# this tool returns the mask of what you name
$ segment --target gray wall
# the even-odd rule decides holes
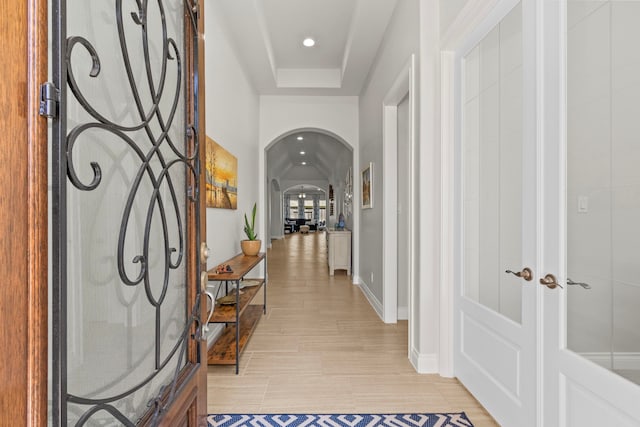
[[[361,169],[370,162],[374,163],[373,192],[374,204],[372,209],[361,210],[360,226],[362,231],[359,243],[361,249],[360,262],[360,278],[378,300],[382,302],[383,244],[382,240],[383,218],[383,209],[382,179],[384,166],[382,153],[383,129],[382,107],[384,98],[397,77],[410,59],[411,54],[419,53],[419,0],[405,0],[398,3],[375,63],[359,101],[360,111],[360,136],[359,161]],[[355,179],[359,181],[360,171],[354,171]],[[360,198],[353,209],[360,209]]]

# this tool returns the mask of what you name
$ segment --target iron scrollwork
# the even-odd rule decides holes
[[[66,63],[66,82],[76,102],[90,119],[73,127],[59,146],[65,147],[67,181],[80,192],[91,192],[101,187],[104,181],[102,166],[96,161],[89,161],[91,176],[79,173],[83,159],[78,160],[74,155],[77,142],[89,133],[106,135],[104,140],[117,140],[125,146],[140,165],[132,178],[120,220],[117,250],[117,273],[121,286],[143,290],[147,302],[155,311],[155,324],[154,369],[127,390],[110,396],[96,398],[68,393],[57,398],[65,413],[68,403],[89,407],[77,415],[77,426],[89,425],[95,413],[106,412],[116,422],[132,427],[135,423],[117,408],[116,402],[127,398],[150,383],[160,372],[175,365],[170,383],[164,385],[149,400],[148,406],[153,410],[152,425],[159,419],[164,409],[171,403],[176,392],[178,376],[183,365],[190,339],[201,340],[200,297],[185,315],[185,322],[168,354],[160,354],[160,310],[167,296],[171,272],[181,267],[185,269],[187,246],[196,243],[187,241],[181,203],[197,205],[199,201],[198,178],[200,171],[198,127],[197,76],[197,48],[192,51],[193,58],[184,58],[179,45],[169,32],[164,0],[157,0],[152,3],[157,9],[159,22],[150,23],[149,0],[132,0],[130,6],[138,12],[124,14],[123,0],[115,0],[115,25],[126,80],[125,85],[137,118],[134,122],[125,125],[110,117],[91,101],[92,94],[82,89],[73,59],[79,52],[90,58],[89,78],[99,80],[103,67],[98,50],[87,38],[80,36],[67,37],[65,46],[59,51]],[[146,205],[139,253],[132,257],[128,256],[127,241],[137,238],[128,234],[136,204],[140,204],[140,188],[144,185],[152,190]],[[131,26],[132,21],[138,28],[142,49],[137,60],[143,60],[144,85],[137,82],[125,24]],[[162,276],[161,287],[151,274],[150,253],[152,225],[159,223],[165,250],[160,267],[154,266],[154,274]],[[197,41],[198,0],[186,0],[180,3],[185,10],[176,19],[187,17],[193,39]],[[196,66],[187,78],[193,78],[193,98],[188,99],[185,81],[186,59]],[[162,49],[159,64],[153,64],[150,40],[155,37]],[[178,133],[184,140],[177,140],[173,126],[182,113],[187,118],[185,127]],[[194,185],[177,192],[176,185],[187,185],[189,181]],[[177,238],[169,231],[170,223],[176,225]],[[181,175],[181,183],[176,184],[172,170]],[[59,318],[66,323],[66,303]],[[186,116],[188,110],[193,116],[193,124]],[[189,107],[181,108],[181,96]],[[61,349],[62,359],[66,359],[64,344]],[[151,34],[151,28],[160,29],[159,34]],[[169,81],[168,75],[174,76],[176,81]]]

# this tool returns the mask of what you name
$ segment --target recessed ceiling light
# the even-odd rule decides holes
[[[315,44],[316,43],[314,39],[309,37],[308,37],[303,40],[303,45],[306,47],[313,47]]]
[[[302,136],[298,136],[297,139],[298,141],[302,141],[304,138]]]
[[[302,155],[305,155],[305,151],[300,151],[301,156]]]
[[[308,163],[303,161],[303,162],[300,164],[305,165]]]

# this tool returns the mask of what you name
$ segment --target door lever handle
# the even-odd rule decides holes
[[[515,272],[511,270],[506,270],[505,273],[512,274],[518,277],[522,278],[527,281],[531,281],[533,278],[533,274],[530,268],[526,267],[521,271],[519,272]]]
[[[558,284],[556,279],[554,275],[552,274],[547,274],[545,277],[540,279],[540,284],[546,286],[550,289],[553,289],[557,287],[564,288],[559,284]]]
[[[203,332],[208,332],[209,330],[208,325],[211,318],[214,312],[216,300],[215,299],[211,293],[207,291],[204,292],[204,293],[210,301],[211,306],[211,310],[208,311],[208,314],[207,319],[203,324]]]
[[[591,289],[591,285],[587,284],[589,283],[579,282],[574,282],[572,279],[568,278],[567,279],[567,285],[575,285],[580,286],[585,289]]]

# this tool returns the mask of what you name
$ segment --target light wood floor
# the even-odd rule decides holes
[[[240,374],[236,376],[234,366],[208,366],[208,413],[353,413],[466,412],[475,427],[498,426],[491,417],[457,380],[438,376],[417,374],[407,358],[407,321],[387,326],[381,321],[357,286],[352,285],[344,270],[337,271],[334,277],[329,277],[326,262],[325,233],[319,232],[306,235],[295,233],[282,240],[274,240],[268,255],[269,278],[267,300],[268,309],[241,358]],[[261,302],[263,298],[259,294],[254,301]]]

